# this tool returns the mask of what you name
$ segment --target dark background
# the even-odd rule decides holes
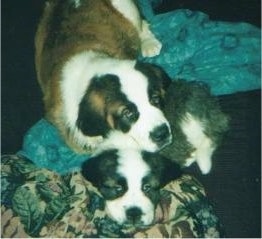
[[[223,144],[214,156],[214,167],[211,174],[206,176],[201,176],[196,166],[189,169],[204,185],[225,228],[228,237],[261,237],[261,118],[261,92],[259,90],[220,97],[222,107],[232,118],[232,127]],[[43,107],[41,99],[41,93],[36,80],[34,65],[34,36],[37,24],[44,5],[44,0],[1,0],[2,31],[1,90],[2,95],[1,114],[1,146],[2,154],[13,153],[17,152],[21,147],[23,136],[28,129],[43,116]],[[238,22],[248,22],[260,27],[261,21],[261,0],[163,0],[162,4],[155,10],[160,13],[180,8],[203,11],[209,15],[211,19]]]

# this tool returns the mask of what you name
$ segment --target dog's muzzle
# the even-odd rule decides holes
[[[161,124],[161,125],[154,128],[153,131],[150,132],[150,137],[153,142],[156,143],[159,148],[162,148],[168,144],[172,142],[171,141],[172,138],[170,130],[167,124]]]

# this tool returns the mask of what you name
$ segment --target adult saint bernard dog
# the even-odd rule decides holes
[[[165,92],[169,84],[170,80],[163,70],[156,66],[135,61],[140,51],[145,56],[153,56],[159,54],[161,48],[161,44],[150,31],[147,23],[139,17],[139,13],[134,2],[130,0],[51,0],[46,3],[43,15],[38,27],[35,40],[36,54],[35,58],[37,75],[44,97],[46,118],[57,127],[67,144],[76,152],[92,152],[96,147],[110,131],[118,130],[130,135],[143,149],[154,152],[160,149],[171,142],[171,135],[169,123],[164,116],[161,109]]]

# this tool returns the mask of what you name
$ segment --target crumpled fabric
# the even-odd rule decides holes
[[[152,4],[156,5],[159,1],[144,1],[140,0],[140,8],[143,14],[149,22],[152,30],[163,46],[160,55],[150,58],[139,58],[143,61],[159,65],[167,72],[172,79],[182,79],[188,81],[202,81],[209,84],[212,94],[217,95],[231,94],[240,91],[252,90],[261,88],[261,30],[253,25],[246,23],[236,23],[217,21],[211,21],[207,14],[200,12],[187,9],[181,9],[162,14],[154,15]]]
[[[227,94],[261,88],[261,37],[260,29],[247,23],[233,23],[227,22],[211,21],[205,13],[183,9],[157,15],[154,14],[153,7],[160,3],[162,0],[139,0],[140,8],[144,16],[150,23],[151,29],[163,45],[160,55],[150,58],[144,58],[140,57],[140,60],[162,66],[172,79],[182,79],[188,81],[202,81],[209,84],[212,94],[219,95]],[[57,129],[44,119],[42,119],[28,131],[24,138],[23,149],[18,153],[30,159],[39,166],[51,169],[63,174],[79,168],[82,162],[88,159],[89,155],[79,155],[70,150],[60,137]]]
[[[50,123],[46,119],[41,119],[31,128],[29,130],[24,137],[22,149],[18,153],[18,155],[21,155],[29,159],[35,163],[39,167],[53,170],[61,174],[65,174],[74,171],[78,171],[80,168],[82,163],[90,157],[88,154],[77,154],[69,148],[60,136],[58,130]]]
[[[177,179],[167,184],[160,192],[160,201],[155,210],[155,220],[151,225],[142,228],[129,225],[120,225],[109,217],[106,212],[104,200],[99,192],[92,186],[90,182],[86,181],[79,172],[66,174],[62,176],[50,170],[39,168],[29,160],[20,156],[12,155],[6,155],[1,158],[1,234],[2,238],[25,238],[29,237],[42,238],[144,238],[224,238],[224,232],[223,226],[216,214],[213,206],[206,194],[203,185],[195,178],[186,174]]]

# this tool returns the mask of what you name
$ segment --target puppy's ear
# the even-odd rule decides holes
[[[84,162],[82,165],[81,169],[81,173],[86,180],[90,182],[96,187],[100,186],[99,185],[99,178],[100,172],[99,168],[100,162],[99,156],[94,156],[96,157],[92,157]]]
[[[158,153],[153,153],[144,151],[142,152],[143,158],[144,160],[148,163],[156,176],[157,174],[160,182],[160,187],[164,186],[168,183],[182,176],[182,171],[180,166],[174,162],[162,155]]]
[[[78,114],[77,123],[78,128],[82,131],[82,133],[88,136],[94,136],[105,135],[109,128],[104,115],[105,103],[105,99],[104,95],[101,92],[100,93],[96,83],[102,81],[101,77],[94,77],[91,81],[91,83],[81,101],[79,105],[79,110]]]
[[[170,182],[176,179],[177,179],[182,176],[182,170],[180,166],[176,163],[165,157],[161,155],[160,157],[162,157],[159,159],[163,162],[163,166],[161,174],[161,183],[162,187],[169,183]]]
[[[100,176],[99,167],[100,162],[99,157],[93,157],[89,159],[82,164],[82,168],[81,172],[84,178],[91,183],[92,183],[92,185],[98,189],[101,182],[100,183],[100,179],[99,174]],[[96,192],[90,191],[89,194],[90,199],[90,203],[88,206],[88,210],[93,211],[97,209],[104,210],[104,206],[105,207],[103,196],[102,198],[100,194],[99,196]]]
[[[77,122],[77,125],[84,135],[91,136],[97,136],[102,135],[102,136],[107,132],[108,128],[107,124],[105,120],[102,116],[97,110],[92,103],[89,97],[90,96],[85,95],[82,100],[79,106],[79,110]]]
[[[99,188],[103,183],[103,182],[108,175],[112,175],[116,168],[117,162],[117,152],[116,148],[111,150],[106,150],[92,157],[86,161],[82,164],[81,172],[84,178],[93,184],[94,186]]]

